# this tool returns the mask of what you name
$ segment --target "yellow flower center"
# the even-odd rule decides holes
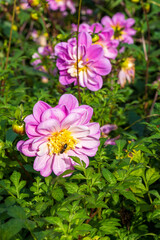
[[[115,25],[110,26],[113,28],[114,32],[114,36],[111,38],[116,39],[123,40],[123,36],[122,35],[124,34],[123,27],[122,27],[118,25],[115,26]]]
[[[128,58],[126,58],[124,62],[122,64],[122,69],[127,70],[134,68],[134,58],[130,57]]]
[[[77,77],[77,62],[75,62],[68,70],[67,72],[73,77]],[[78,61],[78,73],[80,73],[82,71],[86,72],[88,68],[87,64],[86,62],[86,66],[84,63],[80,58]],[[89,61],[88,57],[86,60],[87,63]]]
[[[60,154],[65,153],[72,148],[73,150],[78,142],[78,140],[74,138],[69,130],[64,129],[58,132],[53,133],[52,136],[49,137],[48,140],[49,153],[50,155],[55,154]]]

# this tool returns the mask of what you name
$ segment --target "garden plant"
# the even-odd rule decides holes
[[[0,0],[0,163],[0,240],[156,240],[160,239],[160,102],[160,0]]]

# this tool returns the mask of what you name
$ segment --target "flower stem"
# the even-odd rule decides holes
[[[5,69],[4,67],[5,71],[7,68],[9,55],[10,53],[11,42],[12,36],[12,32],[14,21],[15,16],[16,4],[16,0],[14,0],[14,4],[13,8],[12,19],[10,32],[9,41],[7,53],[5,65]],[[4,89],[5,82],[4,78],[1,83],[1,87],[3,88],[2,91],[3,93]]]
[[[148,94],[147,92],[148,88],[147,83],[148,85],[149,73],[149,66],[150,62],[149,58],[150,52],[151,41],[150,34],[150,28],[148,19],[146,10],[145,9],[144,5],[143,0],[141,0],[141,4],[144,14],[147,25],[148,39],[148,51],[145,53],[147,54],[145,58],[146,62],[146,70],[145,85],[145,101],[147,101]],[[147,108],[148,104],[146,103],[145,104],[145,108],[147,114]]]
[[[78,37],[79,31],[80,17],[81,10],[82,0],[79,0],[79,6],[78,13],[78,17],[77,32],[77,78],[78,92],[78,99],[80,104],[81,102],[80,90],[79,77],[79,73],[78,58],[78,44],[79,46]]]

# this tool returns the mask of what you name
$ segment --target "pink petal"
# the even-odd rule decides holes
[[[72,165],[71,160],[69,157],[64,154],[60,154],[62,155],[55,155],[54,158],[52,167],[53,171],[56,174],[54,175],[59,175],[63,173],[65,171],[69,169],[73,170],[74,169]]]
[[[47,160],[45,168],[40,171],[40,174],[44,177],[48,177],[52,172],[52,168],[53,156],[52,156]]]
[[[42,115],[41,119],[43,120],[41,121],[45,121],[49,119],[57,119],[60,123],[66,116],[66,111],[64,111],[61,109],[57,107],[53,108],[51,108],[46,110]]]
[[[33,151],[32,148],[32,143],[34,139],[29,139],[26,141],[19,141],[17,144],[17,149],[25,155],[31,157],[37,156],[36,155],[36,151]]]
[[[107,16],[104,16],[101,21],[101,23],[105,26],[109,27],[109,26],[113,25],[113,23],[111,18]]]
[[[62,95],[59,101],[59,105],[63,105],[67,106],[68,109],[71,110],[79,106],[78,101],[76,98],[77,97],[75,97],[71,94],[66,94]]]
[[[77,124],[81,116],[80,114],[76,113],[71,113],[62,121],[61,128],[61,129],[65,129],[64,128],[68,129],[70,126],[75,125]]]
[[[83,125],[84,126],[78,125],[80,126],[72,126],[67,130],[71,131],[73,137],[78,138],[85,137],[89,135],[90,133],[90,131],[88,127]]]
[[[42,101],[39,101],[34,105],[33,110],[33,115],[35,119],[39,122],[41,121],[41,116],[44,111],[52,107],[46,103]]]
[[[37,130],[40,134],[47,135],[51,134],[55,132],[60,131],[60,124],[58,120],[54,119],[49,119],[45,121],[40,123],[37,128]]]
[[[38,156],[40,157],[45,155],[49,153],[48,145],[47,142],[43,142],[43,143],[39,145],[39,149],[37,153]]]
[[[91,122],[93,123],[88,123],[87,126],[89,127],[90,131],[90,136],[96,137],[94,136],[98,134],[99,136],[100,134],[100,127],[99,123],[97,123]]]
[[[89,47],[87,53],[85,57],[85,59],[93,60],[94,58],[94,62],[98,61],[103,55],[103,48],[99,45],[93,45]]]
[[[43,170],[45,167],[47,162],[50,157],[49,155],[44,155],[42,156],[38,156],[35,158],[33,166],[34,170],[39,171]]]
[[[99,140],[95,138],[90,136],[90,137],[81,138],[80,141],[81,142],[77,144],[77,146],[80,145],[83,147],[91,149],[99,146],[100,144]]]
[[[32,143],[32,149],[36,151],[38,151],[39,147],[42,143],[47,142],[47,137],[45,136],[40,136],[42,137],[38,137],[34,138],[33,142]]]
[[[83,105],[79,106],[79,107],[72,110],[72,112],[81,114],[81,117],[79,123],[80,125],[88,123],[90,121],[93,114],[93,110],[90,106],[86,105]]]
[[[112,68],[111,64],[109,60],[105,58],[101,58],[100,60],[96,62],[92,65],[94,68],[96,73],[100,75],[104,75],[103,76],[108,74],[110,73]]]
[[[86,46],[86,48],[90,47],[92,44],[92,39],[89,33],[85,32],[81,32],[80,34],[79,32],[78,41],[79,39],[78,44],[79,46],[82,45]]]
[[[74,151],[75,152],[79,155],[83,154],[91,157],[95,156],[97,151],[98,151],[98,147],[91,149],[89,149],[84,147],[82,148],[75,148]]]
[[[102,77],[97,75],[94,79],[94,83],[93,80],[93,79],[88,78],[88,81],[86,86],[88,86],[86,87],[92,91],[96,91],[102,88],[103,82]]]

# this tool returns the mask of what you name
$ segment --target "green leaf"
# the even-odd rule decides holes
[[[124,197],[133,201],[133,202],[137,202],[135,195],[129,190],[130,191],[123,192],[125,191],[121,192],[120,192]]]
[[[64,227],[62,222],[60,218],[58,217],[45,217],[45,219],[48,223],[56,225],[58,225],[63,232],[66,233],[66,231],[65,227]]]
[[[150,185],[156,181],[160,178],[160,175],[158,171],[155,171],[157,170],[153,168],[149,168],[146,172],[146,180],[148,184],[149,185]]]
[[[119,228],[116,228],[121,226],[119,222],[119,219],[113,218],[109,218],[111,219],[108,219],[102,222],[101,224],[102,226],[100,227],[100,231],[101,229],[104,233],[105,231],[105,234],[112,234]]]
[[[79,192],[78,191],[78,187],[76,183],[65,183],[65,187],[69,194],[70,193],[71,194]]]
[[[74,228],[73,232],[72,233],[73,236],[76,237],[80,235],[82,236],[87,233],[91,231],[92,229],[92,227],[88,224],[84,224],[80,225]]]
[[[108,169],[102,168],[102,173],[105,179],[111,184],[116,184],[117,182],[116,178],[115,177]]]
[[[0,225],[0,234],[1,238],[0,239],[3,240],[8,240],[13,239],[13,235],[14,236],[21,230],[23,226],[23,222],[19,219],[11,219],[5,223]]]
[[[18,187],[21,176],[21,174],[19,172],[15,171],[14,171],[10,178],[13,183],[14,184],[17,189]]]
[[[19,206],[12,206],[8,208],[8,215],[14,218],[22,219],[26,219],[26,217],[27,219],[26,214],[23,208]]]
[[[61,188],[59,187],[52,190],[52,196],[55,200],[60,201],[64,198],[64,194]]]
[[[19,134],[17,134],[14,132],[13,132],[12,128],[11,128],[7,130],[6,135],[6,141],[9,141],[7,142],[13,143],[14,139],[15,140],[18,135]]]
[[[70,178],[73,179],[85,179],[85,177],[80,173],[78,173],[74,175]]]
[[[120,140],[116,140],[116,144],[118,148],[118,154],[120,154],[121,153],[123,149],[126,144],[126,140],[122,140],[124,139]]]

